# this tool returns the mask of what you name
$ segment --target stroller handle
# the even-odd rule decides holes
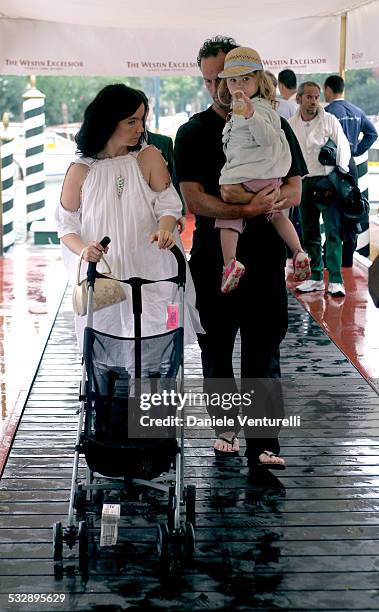
[[[171,252],[175,257],[177,262],[178,268],[178,284],[184,286],[186,281],[186,260],[184,255],[180,249],[177,245],[175,245],[171,248]]]
[[[93,287],[95,282],[96,274],[96,265],[98,265],[94,262],[89,262],[87,270],[87,283]],[[100,241],[100,245],[104,248],[108,246],[111,241],[111,239],[107,236],[106,236]]]
[[[178,268],[178,272],[177,276],[179,285],[185,285],[186,279],[186,260],[184,255],[177,245],[174,245],[170,250],[176,259]],[[94,286],[96,275],[96,262],[89,262],[87,270],[87,283]],[[105,248],[110,244],[111,240],[107,235],[100,241],[100,245]]]

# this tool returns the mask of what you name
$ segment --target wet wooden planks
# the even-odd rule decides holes
[[[7,603],[9,593],[59,593],[65,595],[65,601],[50,606],[55,610],[203,610],[377,610],[379,606],[379,460],[379,423],[378,396],[294,299],[290,296],[290,326],[282,351],[282,368],[285,380],[290,382],[290,412],[301,411],[303,426],[296,432],[282,431],[281,440],[289,468],[277,478],[274,473],[250,474],[242,453],[240,457],[216,460],[212,448],[212,429],[187,430],[185,480],[197,486],[197,546],[193,565],[180,576],[168,578],[161,575],[155,551],[155,525],[162,517],[160,505],[155,502],[138,511],[132,505],[122,520],[117,554],[104,550],[91,565],[88,576],[81,576],[75,568],[75,552],[68,555],[64,576],[55,577],[51,560],[51,524],[58,519],[64,521],[68,505],[71,469],[76,427],[77,391],[81,368],[76,352],[68,299],[64,302],[46,350],[11,452],[0,488],[0,610],[47,610],[47,605],[29,602]],[[186,377],[198,389],[201,376],[200,358],[196,346],[186,352]],[[238,365],[239,346],[234,357]]]

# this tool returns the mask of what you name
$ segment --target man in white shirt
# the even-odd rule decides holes
[[[320,210],[314,200],[315,185],[320,178],[329,174],[334,170],[334,166],[322,165],[318,159],[322,147],[331,139],[337,145],[337,153],[336,164],[347,172],[351,155],[349,143],[339,122],[334,115],[325,112],[319,102],[321,87],[316,83],[309,80],[300,85],[297,94],[298,110],[289,122],[298,139],[308,169],[308,173],[302,183],[302,197],[300,208],[304,246],[311,259],[311,278],[299,285],[297,289],[302,292],[321,291],[325,290],[320,225]],[[339,212],[336,206],[331,204],[322,211],[326,240],[326,264],[329,274],[328,292],[333,296],[344,296],[345,292],[341,273],[342,253],[342,247]]]

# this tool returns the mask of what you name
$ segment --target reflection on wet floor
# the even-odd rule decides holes
[[[0,424],[0,473],[2,456],[6,452],[17,425],[18,420],[45,343],[56,313],[66,283],[60,249],[52,248],[43,249],[29,245],[17,245],[6,255],[0,259],[0,386],[1,413]]]
[[[346,296],[337,298],[331,296],[325,292],[300,293],[296,291],[296,283],[293,282],[291,273],[288,277],[288,287],[294,294],[299,301],[326,333],[366,379],[376,384],[379,390],[379,309],[376,309],[368,293],[367,284],[367,272],[355,265],[353,268],[343,268],[342,270],[346,292]]]

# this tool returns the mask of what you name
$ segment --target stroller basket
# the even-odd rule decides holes
[[[145,433],[138,426],[131,428],[131,419],[137,422],[141,414],[138,394],[142,391],[154,392],[161,387],[172,388],[182,362],[183,348],[183,327],[161,335],[141,338],[142,372],[143,378],[136,382],[134,378],[134,338],[122,338],[99,332],[87,327],[84,333],[84,358],[87,372],[86,409],[86,417],[84,431],[81,437],[81,445],[89,468],[106,476],[127,476],[151,479],[168,470],[177,453],[176,428],[166,428],[161,432],[165,437],[148,439],[149,431]],[[139,437],[130,437],[128,431],[138,431]]]
[[[114,447],[84,435],[82,446],[88,467],[93,471],[108,477],[125,477],[151,480],[159,476],[164,472],[168,472],[175,458],[177,450],[177,439],[135,440],[131,439],[129,445],[121,447]]]

